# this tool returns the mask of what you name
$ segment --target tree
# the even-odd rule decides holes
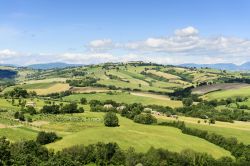
[[[26,112],[30,114],[31,115],[37,114],[36,113],[36,111],[34,107],[30,106],[29,105],[26,109]]]
[[[216,119],[213,118],[209,119],[209,124],[215,124],[215,120]]]
[[[72,103],[64,105],[61,110],[62,113],[77,113],[78,112],[77,105],[75,102],[72,102]]]
[[[190,98],[186,98],[182,100],[183,105],[186,106],[191,106],[193,104],[193,100]]]
[[[81,98],[80,101],[81,104],[87,104],[87,99],[85,98]]]
[[[23,112],[15,112],[14,117],[15,119],[19,119],[21,121],[25,121],[25,118]]]
[[[15,97],[19,98],[20,97],[24,98],[28,97],[29,94],[28,94],[27,90],[23,89],[19,87],[15,87],[12,91],[8,92],[9,96],[11,97]]]
[[[14,117],[15,119],[19,119],[19,112],[17,112],[19,111],[15,112]]]
[[[107,112],[104,116],[104,125],[108,127],[114,127],[119,126],[119,120],[115,113],[111,112]]]
[[[0,165],[9,165],[11,155],[10,148],[10,143],[5,137],[1,137],[0,140]]]
[[[49,114],[47,113],[52,114],[59,114],[60,112],[60,110],[59,105],[44,105],[40,112],[43,113]]]

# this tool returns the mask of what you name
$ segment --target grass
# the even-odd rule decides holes
[[[235,89],[224,90],[212,92],[207,94],[203,96],[203,98],[211,100],[212,99],[221,99],[225,98],[224,99],[229,97],[234,98],[238,97],[236,96],[245,97],[250,97],[250,86],[246,87]]]
[[[5,89],[4,89],[3,93],[10,91],[14,89],[14,87],[20,87],[29,91],[34,91],[39,95],[44,95],[52,93],[60,92],[64,91],[69,90],[70,86],[69,85],[65,83],[49,82],[40,82],[38,83],[25,84],[14,86],[9,87]]]
[[[144,96],[132,95],[128,93],[116,93],[111,95],[104,93],[95,93],[93,94],[75,94],[62,98],[66,101],[78,101],[82,98],[86,98],[88,101],[91,100],[101,100],[99,101],[113,100],[120,103],[126,103],[130,104],[135,103],[141,103],[144,105],[156,104],[159,105],[174,107],[178,107],[182,106],[182,103],[179,101],[168,100],[160,98],[157,98],[153,96]],[[162,97],[160,94],[159,97]],[[155,96],[157,96],[156,94]]]
[[[37,131],[35,130],[30,129],[25,127],[18,127],[16,128],[6,128],[0,129],[0,135],[1,137],[4,136],[10,140],[10,141],[14,142],[24,140],[33,140],[35,139],[37,135]]]
[[[188,127],[197,128],[203,130],[207,130],[207,131],[222,135],[226,137],[236,137],[239,141],[244,143],[246,144],[250,144],[250,122],[234,121],[236,122],[232,123],[216,121],[216,123],[212,125],[207,124],[209,123],[204,123],[204,121],[203,119],[188,117],[179,117],[178,120],[183,121],[185,122]],[[157,118],[161,121],[168,120],[172,121],[175,120],[174,118],[162,116],[157,116]],[[196,123],[199,121],[197,120],[200,120],[200,124]]]
[[[180,130],[172,127],[159,126],[155,125],[147,125],[137,124],[128,119],[119,116],[120,123],[119,127],[112,128],[101,126],[97,127],[93,127],[83,128],[82,131],[71,134],[66,136],[61,140],[51,144],[47,145],[47,147],[52,149],[59,150],[63,148],[78,144],[84,144],[86,145],[99,142],[117,142],[122,148],[126,149],[130,147],[134,147],[138,152],[144,152],[148,150],[152,146],[156,148],[165,148],[169,150],[179,152],[185,149],[192,149],[201,152],[206,152],[212,155],[217,158],[224,156],[230,156],[229,152],[217,146],[202,139],[188,135],[182,134]]]
[[[167,73],[162,72],[160,71],[152,70],[148,70],[147,72],[158,76],[163,77],[167,79],[180,79],[180,77],[178,76]]]

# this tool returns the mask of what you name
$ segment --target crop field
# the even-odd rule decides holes
[[[144,105],[156,104],[166,106],[174,107],[178,107],[182,106],[182,103],[179,101],[175,101],[165,98],[163,98],[160,94],[157,98],[157,95],[142,94],[134,93],[130,94],[128,93],[116,92],[118,93],[110,94],[103,93],[85,94],[75,94],[62,98],[66,101],[78,101],[82,98],[86,98],[88,100],[98,100],[102,101],[109,100],[113,100],[120,103],[129,103],[127,104],[136,103],[141,103]]]
[[[42,83],[46,83],[61,82],[65,82],[67,78],[46,78],[48,79],[34,80],[30,80],[24,82],[27,84],[31,84]]]
[[[245,87],[249,87],[249,84],[241,83],[219,83],[217,84],[209,85],[205,85],[192,89],[192,93],[197,94],[202,94],[200,95],[206,94],[210,92],[222,90],[224,90],[239,89]]]
[[[250,86],[246,86],[244,87],[235,89],[231,89],[218,91],[212,92],[207,94],[203,96],[203,98],[208,99],[223,99],[228,98],[230,97],[235,98],[239,96],[244,97],[249,97],[250,95]]]
[[[152,146],[156,148],[166,148],[172,151],[178,152],[184,149],[192,149],[201,152],[206,152],[212,155],[217,158],[223,156],[230,156],[229,152],[210,143],[202,139],[195,137],[183,134],[178,129],[170,127],[160,126],[149,126],[135,123],[130,120],[123,118],[119,116],[120,122],[120,126],[115,128],[107,128],[103,126],[86,128],[81,131],[65,136],[63,139],[51,144],[47,145],[47,147],[57,150],[77,144],[88,144],[100,142],[117,142],[122,148],[126,149],[132,146],[136,149],[136,151],[144,152]]]
[[[110,90],[105,88],[91,87],[72,87],[70,90],[71,92],[76,93],[88,93],[99,92],[97,93],[102,92],[107,92],[112,90]]]
[[[16,87],[20,87],[29,91],[34,91],[39,95],[44,95],[52,93],[60,92],[64,91],[69,90],[70,86],[69,85],[65,83],[49,82],[44,82],[42,83],[25,84],[14,86]],[[13,87],[9,87],[3,90],[4,93],[12,90],[15,87],[11,86]]]
[[[170,80],[175,79],[173,80],[180,79],[180,77],[178,77],[178,76],[167,73],[166,73],[159,71],[153,70],[149,70],[146,72],[154,74],[158,76],[163,77]]]

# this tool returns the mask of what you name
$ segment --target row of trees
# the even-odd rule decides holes
[[[83,87],[87,86],[91,86],[96,83],[98,83],[96,82],[100,79],[99,78],[87,77],[86,78],[77,80],[76,79],[72,80],[66,80],[66,83],[69,83],[70,86]]]
[[[74,166],[85,165],[93,163],[100,166],[109,165],[140,166],[138,165],[149,166],[155,166],[174,165],[178,166],[189,165],[201,165],[205,166],[226,165],[236,166],[237,165],[249,165],[249,163],[245,161],[241,160],[233,161],[233,159],[228,157],[223,157],[219,159],[214,159],[212,156],[205,153],[198,153],[191,150],[185,150],[179,153],[173,152],[167,151],[169,150],[151,148],[145,153],[137,153],[132,147],[127,150],[123,150],[115,143],[103,143],[91,144],[87,146],[79,145],[67,148],[57,152],[50,152],[48,149],[37,142],[33,141],[24,141],[13,143],[4,138],[0,138],[0,165],[19,165],[36,166],[40,165],[49,166],[62,166],[60,165]]]
[[[44,105],[43,107],[40,111],[41,113],[52,114],[56,114],[73,113],[83,113],[84,111],[85,110],[81,107],[78,108],[78,107],[77,103],[73,102],[68,104],[62,105],[55,105],[57,104],[49,105]]]
[[[7,99],[7,97],[16,98],[24,98],[36,96],[36,92],[33,91],[29,93],[28,92],[27,90],[19,87],[15,87],[14,89],[10,91],[5,93],[4,95]]]
[[[103,102],[96,100],[92,100],[89,102],[91,109],[91,111],[94,112],[117,112],[121,114],[121,116],[128,118],[132,120],[137,123],[148,124],[156,123],[157,122],[156,118],[151,115],[151,112],[147,113],[144,113],[144,109],[145,107],[141,104],[137,103],[129,104],[121,104],[114,102],[116,101],[108,100],[104,102]],[[124,107],[120,110],[116,108],[122,105]],[[113,107],[106,107],[104,106],[108,104],[112,106]]]

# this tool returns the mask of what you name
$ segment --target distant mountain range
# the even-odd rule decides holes
[[[43,69],[41,70],[53,69],[57,68],[60,69],[70,67],[84,66],[80,64],[70,64],[58,62],[54,62],[56,63],[50,63],[38,64],[34,64],[26,66],[24,66],[32,69]]]
[[[250,72],[250,62],[247,62],[241,65],[237,65],[232,63],[223,63],[207,64],[203,64],[187,63],[178,65],[176,66],[187,67],[205,68],[205,67],[217,69],[223,70],[240,71],[245,71],[249,70]],[[0,66],[4,66],[19,67],[27,67],[33,69],[43,69],[41,70],[53,69],[57,68],[60,69],[70,67],[85,66],[82,64],[71,64],[59,62],[56,62],[52,63],[48,63],[34,64],[26,66],[22,66],[11,64],[0,64]]]
[[[186,67],[206,68],[205,67],[211,68],[223,70],[239,71],[243,71],[250,70],[250,62],[247,62],[241,65],[237,65],[232,63],[224,63],[208,64],[202,64],[188,63],[179,65],[177,66]]]

